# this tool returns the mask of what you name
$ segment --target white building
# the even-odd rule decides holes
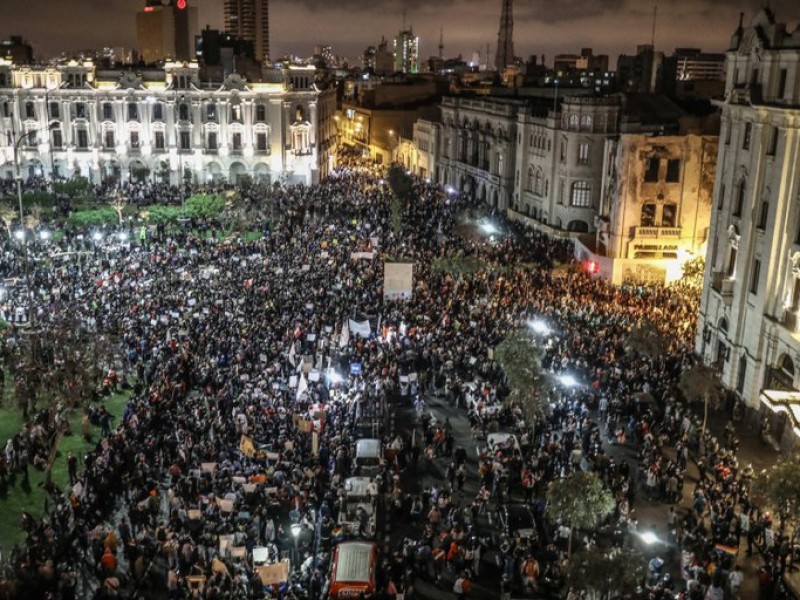
[[[773,436],[787,448],[794,443],[793,430],[799,430],[800,386],[800,334],[797,315],[800,310],[800,91],[800,28],[788,32],[785,24],[777,23],[769,9],[762,9],[747,28],[740,27],[733,36],[727,55],[726,99],[717,103],[723,111],[713,209],[696,348],[706,361],[717,365],[724,384],[751,408],[768,417]]]
[[[0,60],[0,177],[14,177],[14,140],[18,140],[21,176],[69,177],[81,175],[96,183],[111,178],[147,178],[178,183],[181,179],[199,182],[223,179],[235,183],[242,175],[265,181],[277,180],[310,184],[325,176],[332,165],[335,140],[335,91],[319,91],[314,84],[314,69],[289,67],[283,70],[265,70],[262,82],[249,82],[234,73],[221,82],[202,82],[197,63],[167,63],[163,69],[125,70],[100,70],[91,62],[72,62],[56,67],[27,67]]]

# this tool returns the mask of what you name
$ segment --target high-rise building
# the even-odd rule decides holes
[[[394,40],[394,69],[396,72],[409,73],[419,73],[419,38],[414,35],[412,28],[400,32]]]
[[[651,43],[637,46],[637,55],[619,55],[617,63],[617,79],[622,90],[628,92],[651,93],[660,93],[662,89],[664,52],[656,51]]]
[[[721,129],[712,214],[706,260],[705,282],[697,328],[696,351],[719,371],[723,385],[742,401],[753,417],[758,413],[767,432],[786,450],[796,446],[800,424],[797,409],[800,405],[800,206],[800,132],[797,127],[800,116],[800,29],[788,30],[786,24],[777,22],[769,9],[762,9],[747,28],[740,25],[732,37],[727,54],[725,98],[715,102],[721,110]]]
[[[257,60],[263,62],[269,60],[270,53],[269,42],[269,0],[224,0],[224,28],[225,32],[252,43]]]
[[[513,41],[513,4],[512,0],[503,0],[496,56],[496,65],[498,72],[502,72],[507,66],[513,64],[515,60]]]
[[[187,0],[175,0],[165,4],[158,0],[147,0],[145,6],[137,12],[137,36],[140,56],[145,63],[150,64],[170,59],[185,61],[193,60],[195,51],[194,41],[197,30],[197,9],[188,5]]]

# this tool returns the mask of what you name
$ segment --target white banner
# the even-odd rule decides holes
[[[390,263],[386,262],[384,266],[383,296],[385,300],[392,300],[401,299],[410,300],[412,296],[413,284],[413,263]]]
[[[371,331],[370,325],[368,320],[363,321],[359,322],[349,319],[348,322],[349,332],[352,334],[356,334],[360,335],[365,338],[366,338],[370,335]]]

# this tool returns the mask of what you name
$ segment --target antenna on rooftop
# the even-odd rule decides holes
[[[655,51],[655,36],[656,32],[657,14],[657,10],[658,8],[656,4],[654,7],[653,16],[652,30],[651,39],[651,46],[653,47],[653,51]]]

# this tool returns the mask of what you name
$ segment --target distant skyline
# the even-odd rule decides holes
[[[444,28],[444,55],[449,58],[462,54],[468,61],[477,50],[483,57],[488,43],[492,61],[497,41],[501,0],[405,0],[338,0],[271,0],[270,9],[272,58],[289,54],[309,56],[316,45],[331,45],[335,53],[355,60],[368,45],[377,45],[383,35],[390,41],[402,27],[405,6],[407,23],[420,38],[420,58],[437,55],[440,27]],[[650,43],[654,2],[636,0],[514,0],[514,43],[517,55],[525,60],[530,54],[543,55],[550,66],[556,53],[578,53],[581,47],[593,47],[595,54],[609,54],[613,69],[618,53],[633,54],[637,45]],[[3,18],[0,22],[0,39],[19,34],[33,44],[37,57],[43,58],[106,46],[136,47],[135,15],[145,0],[3,0]],[[709,52],[726,51],[729,40],[737,25],[740,11],[748,22],[764,3],[757,0],[660,0],[658,4],[658,17],[655,41],[657,49],[669,53],[677,47],[697,47]],[[199,9],[199,25],[222,29],[222,0],[188,0]],[[796,0],[772,0],[771,5],[778,19],[796,28],[800,13]]]

